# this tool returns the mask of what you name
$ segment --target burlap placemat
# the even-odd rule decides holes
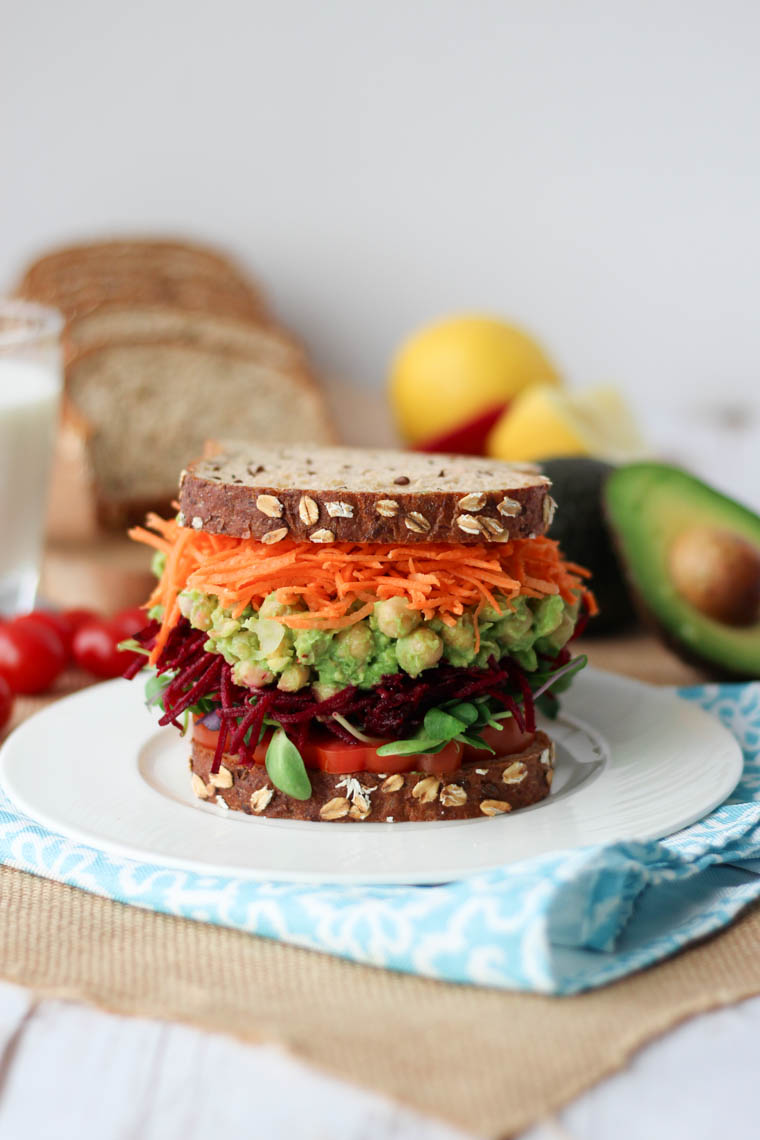
[[[236,932],[140,910],[4,867],[0,872],[0,976],[46,995],[83,1000],[117,1013],[173,1019],[247,1040],[278,1042],[311,1063],[480,1135],[510,1137],[553,1111],[618,1067],[642,1044],[691,1015],[760,992],[760,908],[756,908],[726,932],[664,964],[602,990],[571,998],[547,998],[446,984],[365,967]]]

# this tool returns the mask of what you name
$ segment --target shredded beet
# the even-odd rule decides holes
[[[217,773],[225,749],[250,765],[266,716],[278,721],[298,747],[303,747],[310,724],[316,720],[337,737],[351,743],[355,738],[330,715],[339,712],[368,735],[405,740],[419,728],[427,711],[446,702],[488,696],[509,710],[522,731],[535,731],[535,704],[529,676],[512,658],[491,659],[486,668],[440,665],[415,679],[401,672],[383,677],[379,685],[369,692],[349,685],[327,700],[318,701],[311,687],[296,693],[283,692],[272,686],[254,690],[234,684],[231,666],[219,655],[204,650],[207,634],[193,629],[184,618],[175,626],[157,664],[157,672],[175,674],[163,694],[164,712],[159,723],[180,725],[180,717],[203,700],[214,702],[213,716],[220,733],[211,771]],[[153,646],[159,627],[155,621],[136,637],[147,649]],[[554,659],[542,661],[543,666],[554,671],[570,661],[570,652],[566,647]]]

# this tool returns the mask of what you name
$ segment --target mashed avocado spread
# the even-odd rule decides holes
[[[298,607],[280,604],[273,593],[266,598],[257,613],[249,607],[237,618],[219,604],[217,597],[187,590],[179,595],[180,610],[195,628],[208,632],[207,651],[221,654],[232,667],[235,683],[256,688],[276,681],[279,689],[292,692],[312,683],[322,700],[349,684],[370,690],[386,675],[403,671],[414,677],[443,661],[459,667],[486,666],[491,657],[511,656],[528,672],[538,668],[537,653],[555,656],[572,635],[578,613],[578,602],[568,605],[559,595],[540,599],[517,598],[511,603],[497,596],[502,612],[487,606],[477,617],[481,644],[476,652],[475,614],[466,612],[452,628],[437,619],[427,622],[400,597],[377,602],[371,616],[346,629],[335,632],[291,629],[272,618],[297,612]]]

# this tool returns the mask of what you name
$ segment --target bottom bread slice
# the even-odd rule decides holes
[[[404,822],[491,817],[537,803],[549,795],[554,769],[554,743],[544,732],[537,732],[533,743],[522,752],[498,758],[484,752],[485,759],[467,763],[451,775],[439,776],[413,772],[385,775],[365,772],[345,776],[310,769],[312,796],[306,801],[295,800],[273,787],[264,765],[240,766],[235,757],[225,755],[218,773],[211,774],[214,751],[193,740],[190,765],[193,790],[199,798],[250,814],[282,819],[333,822]]]

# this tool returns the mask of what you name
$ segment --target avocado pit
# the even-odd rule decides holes
[[[675,538],[668,551],[668,565],[673,585],[682,598],[704,615],[727,626],[742,627],[753,625],[760,616],[760,550],[741,536],[726,530],[701,526],[685,530]]]

